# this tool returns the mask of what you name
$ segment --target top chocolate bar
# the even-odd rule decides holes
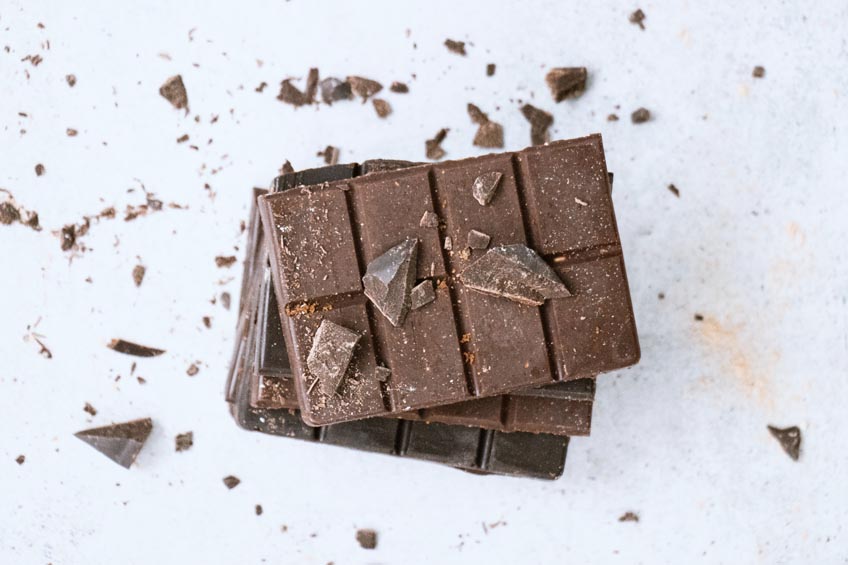
[[[260,198],[260,211],[269,240],[274,282],[303,417],[308,424],[320,425],[429,407],[587,376],[632,365],[639,359],[639,348],[600,135],[501,154],[420,166],[288,190]]]

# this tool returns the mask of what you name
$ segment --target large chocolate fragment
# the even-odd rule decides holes
[[[587,77],[587,71],[585,67],[574,67],[572,68],[554,68],[549,71],[546,76],[546,81],[553,97],[556,103],[568,98],[573,98],[582,94],[585,89]]]
[[[411,309],[416,310],[432,302],[437,298],[434,290],[432,281],[428,279],[415,286],[411,292]]]
[[[118,424],[90,429],[78,432],[74,435],[117,463],[126,468],[130,468],[144,445],[152,430],[153,425],[150,417]]]
[[[386,318],[395,326],[402,325],[410,306],[410,295],[415,279],[417,264],[417,257],[418,239],[408,238],[401,243],[393,247],[369,263],[365,274],[362,280],[365,294]]]
[[[309,372],[320,384],[321,392],[326,395],[333,395],[339,387],[348,370],[357,343],[362,335],[358,333],[327,320],[323,320],[315,335],[307,360],[307,365]]]
[[[553,116],[549,113],[529,104],[524,104],[521,109],[522,113],[531,126],[531,142],[534,146],[546,144],[549,140],[548,129],[554,122]]]
[[[474,198],[482,205],[486,205],[491,201],[495,194],[503,176],[501,172],[492,171],[478,176],[474,181],[472,185],[472,193]]]
[[[473,290],[509,299],[527,305],[541,305],[548,299],[572,296],[569,290],[560,280],[552,269],[531,249],[522,244],[500,246],[490,249],[487,253],[464,270],[460,276],[462,283]],[[471,234],[469,234],[469,246],[471,246]]]
[[[170,102],[175,109],[185,109],[187,115],[189,110],[187,94],[181,75],[175,75],[166,80],[159,90],[160,95]]]

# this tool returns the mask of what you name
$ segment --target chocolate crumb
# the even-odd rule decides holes
[[[78,135],[78,130],[77,130],[73,128],[67,128],[66,131],[66,135],[70,137],[74,137]]]
[[[629,22],[637,25],[643,30],[645,30],[644,20],[646,19],[646,15],[640,8],[630,14],[629,18]]]
[[[666,295],[665,294],[664,292],[659,292],[657,296],[659,300],[664,300]]]
[[[639,522],[639,515],[633,512],[629,511],[625,513],[619,518],[619,522]]]
[[[504,145],[504,140],[503,127],[499,124],[491,121],[479,126],[477,132],[473,140],[473,145],[485,148],[502,148]]]
[[[467,245],[472,249],[485,249],[488,247],[491,237],[485,233],[472,229],[467,233]]]
[[[472,122],[476,124],[481,125],[487,123],[489,120],[488,116],[477,106],[475,104],[469,103],[467,105],[467,111]]]
[[[779,428],[769,425],[767,427],[772,436],[777,439],[783,449],[792,460],[796,461],[800,458],[801,435],[800,429],[796,426],[785,428]]]
[[[259,516],[263,514],[263,509],[262,505],[258,504],[256,504],[255,507],[255,513],[258,517]]]
[[[177,143],[183,143],[189,140],[189,136],[188,134],[184,134],[178,138],[176,139]]]
[[[377,531],[370,529],[361,529],[356,532],[356,539],[362,548],[370,550],[375,549],[377,545]]]
[[[375,98],[372,101],[374,107],[377,114],[381,118],[385,118],[392,113],[392,109],[389,103],[382,99]]]
[[[38,177],[43,176],[45,173],[45,168],[43,164],[40,163],[35,165],[35,172]]]
[[[358,96],[362,97],[363,103],[372,96],[382,90],[382,86],[379,82],[359,76],[348,76],[347,80],[350,85],[351,91]]]
[[[447,154],[441,146],[442,141],[446,138],[449,130],[444,128],[439,130],[433,138],[425,141],[425,154],[428,159],[435,160],[440,160]]]
[[[222,268],[228,268],[232,266],[237,260],[236,256],[217,256],[215,259],[215,263],[217,267]]]
[[[65,77],[69,87],[74,87],[77,81],[77,80],[74,74],[69,74]]]
[[[522,113],[531,126],[531,141],[532,145],[544,145],[549,139],[548,128],[552,125],[554,120],[552,114],[535,107],[530,104],[525,104],[521,109]]]
[[[198,374],[199,372],[199,368],[196,364],[192,363],[188,368],[186,372],[188,376],[192,377]]]
[[[202,322],[207,329],[211,328],[212,323],[211,318],[210,316],[203,316],[202,321]]]
[[[175,109],[185,109],[186,116],[189,112],[189,107],[186,90],[181,75],[175,75],[166,80],[159,90],[160,95],[170,102]]]
[[[141,345],[121,339],[112,339],[108,345],[106,346],[117,352],[128,355],[142,357],[153,357],[165,353],[165,350],[158,349]]]
[[[262,93],[264,90],[268,85],[268,83],[264,81],[263,81],[255,88],[255,92],[260,93]]]
[[[752,76],[755,78],[763,78],[765,75],[765,68],[762,66],[755,66],[752,72]]]
[[[674,195],[679,198],[680,196],[680,192],[678,188],[673,184],[669,184],[667,187],[670,192]]]
[[[226,487],[231,490],[237,486],[241,481],[236,476],[230,475],[222,479]]]
[[[138,288],[142,283],[145,275],[146,269],[143,265],[136,265],[133,269],[132,273],[132,277],[135,284]]]
[[[18,465],[23,465],[25,461],[25,455],[21,454],[14,460],[16,461]]]
[[[325,164],[330,165],[334,165],[338,163],[340,151],[338,148],[330,145],[328,145],[324,150],[317,152],[317,156],[323,157]]]
[[[292,173],[294,172],[294,168],[290,162],[289,160],[286,160],[279,170],[280,174],[287,174]]]
[[[21,217],[20,210],[10,202],[0,203],[0,223],[7,225],[20,221]]]
[[[179,434],[175,437],[175,448],[176,452],[180,452],[185,451],[189,449],[193,446],[193,432],[190,431],[185,433]]]
[[[704,316],[701,314],[697,313],[695,314],[694,315],[694,320],[699,322],[704,320]]]
[[[67,251],[71,249],[74,245],[76,241],[76,225],[70,224],[63,227],[61,231],[61,248],[63,251]]]
[[[137,380],[140,385],[142,385],[146,384],[147,380],[140,376],[137,376]]]
[[[319,72],[317,68],[310,68],[307,78],[305,96],[308,104],[312,104],[316,102],[315,98],[318,92],[319,78]]]
[[[231,301],[231,297],[229,292],[223,292],[221,295],[221,300],[222,306],[226,309],[224,310],[228,310],[230,309]]]
[[[554,68],[549,71],[546,76],[546,82],[556,103],[558,103],[567,98],[574,98],[579,96],[584,92],[587,78],[587,69],[584,67],[575,67],[571,68]]]
[[[631,119],[634,124],[639,124],[647,122],[651,119],[651,114],[649,110],[643,107],[642,107],[634,111],[631,115]]]
[[[404,82],[395,81],[391,84],[390,89],[391,91],[397,93],[409,93],[409,88]]]
[[[314,92],[310,98],[310,91],[312,75],[312,70],[310,70],[310,74],[307,80],[307,91],[303,92],[291,83],[292,79],[286,79],[281,82],[280,91],[276,100],[298,107],[305,105],[312,104],[314,100]]]
[[[86,402],[83,409],[86,412],[92,416],[96,416],[97,412],[97,410],[90,403]]]
[[[445,47],[451,52],[459,55],[466,56],[467,54],[465,48],[465,42],[452,40],[453,39],[446,39],[444,43]]]
[[[619,119],[619,117],[614,113],[612,113],[607,116],[607,121],[613,122],[614,121],[618,121]]]
[[[486,67],[486,76],[490,77],[495,75],[496,70],[496,65],[493,63],[488,63]]]

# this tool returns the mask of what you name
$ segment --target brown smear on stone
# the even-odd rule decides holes
[[[467,55],[465,47],[465,42],[450,39],[446,39],[444,43],[445,47],[451,52],[463,56]]]
[[[639,522],[639,515],[633,512],[629,511],[625,513],[619,518],[619,522]]]
[[[90,403],[86,402],[84,406],[83,410],[92,416],[96,416],[97,412],[97,410]]]
[[[642,30],[645,30],[644,20],[646,19],[646,15],[640,8],[631,13],[628,19],[630,23],[638,25]]]
[[[151,357],[158,356],[166,352],[163,350],[141,345],[121,339],[113,339],[106,346],[117,352],[128,355],[142,357]]]
[[[142,283],[145,275],[146,269],[143,265],[136,265],[133,269],[132,273],[132,277],[135,284],[138,288]]]
[[[767,427],[772,436],[779,442],[782,448],[791,459],[797,462],[800,456],[801,438],[801,430],[796,426],[785,428],[778,428],[769,424]]]
[[[530,104],[526,104],[522,106],[521,111],[526,120],[531,124],[531,141],[532,145],[544,145],[549,139],[548,128],[552,125],[554,120],[551,114],[536,107]]]
[[[356,532],[356,539],[360,546],[364,549],[372,550],[376,548],[377,544],[377,532],[372,529],[361,529]]]
[[[189,105],[186,90],[181,75],[175,75],[166,80],[159,90],[160,95],[170,102],[175,109],[185,109],[186,116],[189,111]]]
[[[379,82],[359,76],[348,76],[347,80],[353,93],[361,97],[364,103],[372,96],[381,91],[383,87]]]
[[[382,99],[375,98],[372,101],[374,107],[377,114],[381,118],[385,118],[392,113],[392,109],[389,103]]]
[[[241,481],[236,476],[230,475],[222,479],[226,487],[231,490],[237,486]]]
[[[185,451],[189,449],[193,446],[193,432],[190,431],[185,433],[179,434],[175,437],[175,448],[176,452],[180,452]]]
[[[237,260],[236,256],[216,256],[215,259],[215,263],[217,267],[222,268],[228,268],[232,266]]]
[[[569,68],[554,68],[549,71],[546,76],[546,81],[549,88],[554,99],[557,103],[567,98],[574,98],[580,96],[585,89],[587,77],[587,69],[584,67],[571,67]]]
[[[631,121],[635,124],[641,124],[646,122],[651,119],[651,114],[649,110],[643,107],[641,107],[633,112],[631,115]]]
[[[446,138],[449,130],[444,128],[439,130],[433,138],[425,141],[425,154],[428,159],[435,160],[441,160],[446,154],[446,153],[441,146],[442,141]]]

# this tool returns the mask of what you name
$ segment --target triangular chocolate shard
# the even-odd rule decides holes
[[[132,465],[145,443],[152,430],[153,425],[151,418],[147,418],[80,431],[74,434],[78,438],[87,443],[123,467],[128,468]]]
[[[796,461],[800,458],[801,435],[801,431],[796,425],[788,428],[779,428],[769,425],[768,429],[771,434],[780,444],[783,449],[791,459]]]
[[[476,178],[472,185],[472,194],[475,199],[481,205],[487,205],[493,198],[500,184],[502,173],[496,171],[492,171],[481,175]]]
[[[356,345],[361,336],[359,333],[339,325],[329,320],[323,320],[314,337],[307,361],[308,370],[319,382],[321,392],[330,397],[337,391],[347,372]]]
[[[362,280],[365,294],[384,316],[395,326],[401,326],[410,307],[410,296],[412,287],[415,281],[417,257],[417,248],[418,240],[414,238],[408,238],[401,243],[390,249],[380,256],[371,261]]]
[[[465,286],[480,292],[509,299],[527,305],[542,305],[546,299],[571,296],[570,292],[555,273],[536,252],[522,244],[514,244],[494,247],[463,271],[460,278]]]

